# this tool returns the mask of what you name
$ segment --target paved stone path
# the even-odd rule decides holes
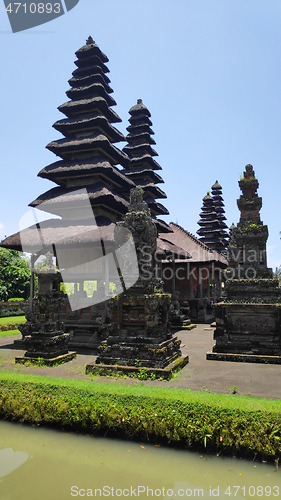
[[[97,381],[110,382],[114,380],[118,383],[135,384],[145,383],[146,385],[153,386],[173,387],[196,390],[207,390],[217,393],[232,393],[235,389],[239,395],[248,395],[260,397],[281,399],[281,365],[272,365],[214,361],[206,361],[206,353],[213,345],[213,328],[203,324],[190,331],[181,331],[176,334],[182,341],[182,355],[189,355],[189,363],[172,381],[147,381],[143,382],[133,379],[116,379],[109,377],[93,377]],[[89,375],[85,375],[85,365],[95,359],[94,353],[79,350],[76,359],[62,365],[53,368],[18,365],[14,363],[15,356],[21,356],[25,352],[14,348],[13,341],[21,336],[0,337],[0,369],[9,369],[17,372],[83,380],[89,380]]]

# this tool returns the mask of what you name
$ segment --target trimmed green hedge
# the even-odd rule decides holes
[[[0,417],[25,422],[54,425],[70,429],[110,435],[122,438],[154,442],[173,445],[179,444],[181,447],[244,456],[250,458],[279,460],[281,447],[281,404],[279,400],[270,400],[234,395],[225,395],[168,388],[162,388],[143,386],[131,386],[115,383],[101,383],[90,381],[80,381],[2,372],[0,376]]]

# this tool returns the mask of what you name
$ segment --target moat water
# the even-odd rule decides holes
[[[235,458],[228,458],[140,443],[123,441],[65,432],[39,427],[33,427],[4,421],[0,421],[0,500],[63,500],[75,498],[158,498],[162,499],[197,498],[242,499],[260,498],[281,499],[281,471],[272,464],[253,462]]]

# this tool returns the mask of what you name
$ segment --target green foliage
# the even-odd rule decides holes
[[[6,301],[11,298],[17,297],[26,300],[28,299],[30,291],[30,284],[31,270],[28,261],[24,258],[22,258],[19,252],[2,248],[0,248],[0,301]]]
[[[1,371],[0,376],[0,417],[37,424],[59,425],[69,429],[112,435],[128,439],[135,439],[173,445],[177,444],[194,449],[205,449],[210,452],[231,453],[242,456],[264,458],[278,460],[281,455],[280,443],[281,437],[281,401],[234,395],[226,395],[177,389],[105,383],[59,379],[19,374]]]
[[[25,300],[25,299],[21,297],[22,298],[12,298],[8,299],[8,302],[20,302]]]
[[[274,278],[277,279],[278,279],[280,285],[281,283],[281,264],[278,268],[277,266],[276,269],[274,273]]]

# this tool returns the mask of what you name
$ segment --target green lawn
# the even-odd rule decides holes
[[[6,331],[0,331],[0,337],[3,337],[16,335],[20,334],[20,331],[18,330],[10,330]]]
[[[8,317],[0,318],[0,337],[14,335],[21,333],[17,330],[17,326],[22,323],[26,323],[26,319],[25,316],[15,316],[11,317]]]
[[[12,316],[10,317],[6,317],[0,318],[0,326],[2,325],[14,323],[18,324],[23,323],[27,320],[26,319],[25,316]]]

